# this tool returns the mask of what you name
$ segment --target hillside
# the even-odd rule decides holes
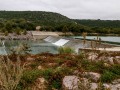
[[[58,13],[51,12],[39,11],[0,11],[0,31],[5,32],[6,30],[9,32],[13,32],[17,30],[18,30],[18,28],[26,30],[35,30],[35,27],[38,25],[42,26],[41,30],[46,31],[61,31],[65,33],[68,32],[72,32],[76,34],[79,34],[85,32],[92,33],[109,34],[120,34],[120,21],[116,20],[117,21],[103,20],[87,20],[71,19],[65,16]],[[10,31],[8,31],[9,29]],[[21,31],[20,29],[19,31]]]
[[[107,27],[116,28],[120,28],[120,21],[118,20],[81,20],[75,19],[77,20],[73,20],[76,22],[87,26],[94,27]]]
[[[30,21],[36,24],[37,25],[48,25],[46,26],[51,25],[49,26],[58,25],[64,23],[70,23],[75,22],[71,20],[65,16],[64,16],[60,14],[51,12],[37,11],[0,11],[0,19],[10,20],[11,19],[21,19],[22,18],[28,20],[26,21]]]
[[[96,20],[86,20],[88,19],[84,20],[75,19],[74,21],[78,23],[86,26],[91,27],[91,29],[96,31],[96,30],[104,33],[114,33],[118,34],[119,33],[120,35],[120,20],[98,20],[100,19]],[[104,32],[104,31],[105,31],[106,32]]]

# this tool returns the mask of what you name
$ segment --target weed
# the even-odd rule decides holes
[[[0,74],[1,88],[3,90],[15,90],[17,88],[17,84],[18,85],[23,74],[24,69],[24,65],[21,65],[21,61],[19,57],[19,56],[15,59],[17,59],[16,62],[12,62],[8,57],[6,59],[2,58],[0,58]]]
[[[76,52],[71,48],[69,47],[60,47],[58,50],[60,54],[72,54]]]

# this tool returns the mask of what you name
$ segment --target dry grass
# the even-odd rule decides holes
[[[19,56],[15,59],[17,59],[16,62],[12,62],[6,55],[6,59],[5,60],[2,56],[0,59],[0,80],[1,84],[0,82],[1,87],[0,85],[0,90],[16,90],[17,85],[18,85],[21,78],[23,74],[24,66],[25,65],[21,65],[21,62]]]

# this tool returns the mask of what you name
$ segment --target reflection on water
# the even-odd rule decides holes
[[[10,49],[14,48],[20,45],[21,44],[27,44],[30,48],[31,51],[29,52],[32,54],[37,54],[45,52],[53,53],[54,54],[58,53],[58,47],[48,42],[46,42],[42,40],[33,41],[19,40],[8,40],[10,41],[5,41],[4,46],[5,44],[5,48],[3,47],[2,42],[1,40],[0,43],[0,54],[4,55],[5,54],[7,53],[5,52],[10,53]],[[6,52],[3,51],[7,50],[6,51]]]

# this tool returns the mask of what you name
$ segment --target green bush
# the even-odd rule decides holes
[[[110,71],[105,70],[101,76],[101,82],[105,82],[109,83],[114,80],[117,76],[117,75]]]
[[[111,70],[111,72],[116,74],[119,75],[120,78],[120,65],[118,64],[119,65],[115,65],[109,68],[108,68],[110,72]]]
[[[53,74],[53,71],[55,71],[51,68],[49,68],[47,69],[42,72],[42,76],[46,79],[49,80]]]
[[[58,50],[60,54],[71,54],[76,52],[71,48],[69,47],[60,47]]]
[[[26,84],[31,83],[33,83],[39,76],[40,78],[40,76],[42,73],[42,71],[35,69],[37,70],[29,70],[24,72],[22,79]]]

